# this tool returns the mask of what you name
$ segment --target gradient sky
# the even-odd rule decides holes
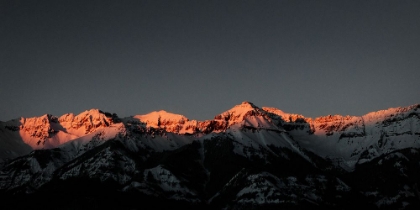
[[[74,1],[0,0],[0,120],[4,121],[19,117],[33,117],[48,113],[58,116],[71,112],[76,114],[92,108],[96,108],[117,114],[121,117],[161,110],[182,114],[191,119],[203,120],[209,119],[243,101],[250,101],[259,107],[268,106],[278,108],[286,112],[303,114],[308,117],[316,117],[329,114],[362,115],[372,111],[420,103],[420,1],[267,1],[207,1],[203,0],[185,1]]]

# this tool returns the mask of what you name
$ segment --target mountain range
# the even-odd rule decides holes
[[[182,115],[161,111],[121,118],[117,114],[95,109],[88,110],[77,115],[70,113],[59,117],[48,114],[39,117],[14,119],[6,122],[0,122],[0,209],[30,208],[57,209],[97,209],[101,208],[130,209],[148,209],[185,208],[198,209],[352,209],[360,207],[375,209],[420,209],[420,104],[377,111],[360,116],[349,116],[331,115],[315,118],[308,118],[302,115],[287,113],[272,107],[259,107],[250,102],[245,101],[209,120],[201,121],[191,120]]]

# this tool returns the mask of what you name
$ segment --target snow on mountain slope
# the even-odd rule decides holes
[[[213,120],[200,121],[190,120],[184,116],[163,111],[154,112],[144,115],[139,115],[129,118],[124,118],[123,121],[135,132],[137,128],[138,133],[148,133],[152,134],[141,141],[157,151],[169,150],[192,142],[192,140],[200,138],[204,140],[220,133],[227,133],[231,135],[242,145],[249,147],[253,147],[257,150],[260,146],[269,149],[266,145],[282,146],[290,148],[294,146],[288,140],[284,141],[278,140],[288,137],[281,133],[286,131],[281,127],[275,125],[267,114],[268,113],[249,102],[243,102],[242,104],[234,106],[233,108],[216,116]],[[237,152],[242,153],[240,147]],[[244,137],[246,141],[242,141]],[[249,134],[244,133],[248,131]]]
[[[134,140],[139,142],[139,144],[144,145],[140,147],[142,147],[146,146],[146,147],[150,148],[154,151],[163,152],[161,151],[173,150],[190,143],[194,140],[194,136],[178,135],[180,134],[161,132],[153,132],[150,134],[146,133],[134,135],[129,136]]]
[[[93,109],[83,112],[76,116],[70,113],[62,116],[58,118],[54,116],[47,114],[40,117],[25,118],[21,118],[17,124],[20,136],[25,143],[29,145],[34,149],[53,148],[66,142],[93,132],[98,128],[107,127],[112,123],[111,118],[107,117],[104,113],[97,109]]]
[[[267,116],[267,112],[256,106],[250,102],[245,101],[238,105],[237,105],[230,109],[216,116],[214,120],[226,121],[228,127],[235,125],[245,126],[257,128],[276,129],[279,128],[271,123],[271,119]]]
[[[258,156],[261,158],[265,158],[264,152],[269,152],[275,155],[279,155],[278,151],[274,151],[273,148],[286,148],[295,152],[310,162],[311,162],[310,158],[304,153],[302,149],[296,141],[290,138],[288,134],[285,132],[280,131],[281,129],[276,130],[260,128],[257,129],[255,128],[244,127],[240,128],[233,127],[226,131],[229,137],[233,139],[235,145],[234,150],[235,153],[245,157]],[[204,139],[209,139],[208,135],[201,138]]]
[[[115,123],[111,114],[103,112],[97,109],[92,109],[82,112],[76,116],[72,113],[66,114],[60,117],[56,117],[48,114],[38,117],[14,119],[7,122],[1,123],[0,144],[3,144],[0,150],[0,158],[2,161],[7,158],[14,158],[18,156],[26,154],[33,149],[45,149],[54,148],[67,142],[83,137],[103,128],[105,128]]]
[[[29,192],[38,188],[52,179],[55,172],[60,168],[88,152],[92,153],[92,151],[98,148],[110,139],[116,139],[121,138],[120,134],[124,127],[121,122],[107,127],[99,128],[94,132],[74,140],[65,143],[53,149],[34,150],[28,154],[12,160],[2,169],[2,173],[0,173],[0,188],[5,189],[13,189],[23,185],[27,185],[31,187],[28,187],[22,190]],[[71,176],[70,171],[70,175],[63,175],[63,180]],[[105,156],[108,154],[105,150]],[[14,177],[11,180],[10,177]]]
[[[164,111],[154,112],[143,115],[135,115],[134,117],[122,118],[123,122],[128,129],[130,133],[138,133],[137,138],[141,138],[143,143],[157,151],[170,150],[191,142],[194,137],[188,135],[194,135],[197,137],[213,133],[223,132],[231,126],[236,126],[237,130],[241,127],[252,127],[277,131],[281,129],[274,125],[267,116],[265,111],[248,102],[244,102],[217,116],[212,120],[201,121],[191,120],[181,115],[170,113]],[[28,145],[33,149],[44,149],[55,148],[70,141],[77,139],[89,139],[93,136],[95,132],[112,125],[117,117],[109,113],[105,113],[97,109],[91,109],[76,115],[70,113],[57,117],[47,114],[39,117],[23,118],[6,122],[2,129],[1,143],[5,145],[2,149],[3,150],[1,158],[13,158],[27,153],[31,150],[26,146],[17,146],[23,142]]]
[[[282,207],[296,209],[303,207],[346,207],[354,202],[356,207],[371,204],[392,208],[392,205],[415,206],[420,203],[417,199],[418,188],[414,183],[418,183],[420,136],[420,105],[378,111],[361,116],[347,116],[331,115],[312,119],[296,114],[289,114],[275,108],[260,108],[249,102],[243,102],[209,120],[203,121],[190,120],[184,116],[163,111],[119,119],[116,115],[94,109],[76,115],[68,114],[58,117],[46,115],[36,118],[23,118],[0,123],[0,145],[6,145],[0,152],[18,155],[14,147],[27,146],[27,150],[35,149],[28,154],[6,161],[0,170],[0,193],[11,194],[43,193],[60,188],[77,191],[86,183],[97,182],[99,186],[107,186],[118,192],[144,196],[162,201],[180,201],[188,203],[215,205],[216,209],[230,209]],[[390,189],[383,183],[398,180]],[[71,184],[78,184],[77,190]]]
[[[60,170],[56,171],[56,176],[58,176],[60,180],[63,180],[85,176],[87,176],[92,179],[98,179],[103,182],[109,180],[113,180],[123,185],[129,183],[133,176],[136,172],[135,161],[128,156],[123,153],[125,152],[117,149],[112,149],[112,146],[103,149],[95,154],[90,156],[86,156],[86,158],[79,158],[80,160],[72,162],[60,168]]]
[[[413,147],[420,148],[420,105],[413,105],[406,107],[392,108],[375,112],[372,112],[360,117],[354,116],[348,116],[332,115],[320,117],[315,119],[307,118],[301,115],[291,114],[285,113],[274,108],[263,108],[269,112],[281,116],[285,121],[282,125],[287,128],[288,132],[302,147],[319,155],[325,158],[329,158],[348,170],[353,170],[355,165],[372,159],[382,154],[388,153],[395,150]]]
[[[308,176],[304,178],[305,182],[303,183],[297,178],[292,176],[281,179],[266,172],[258,174],[253,174],[246,177],[246,185],[237,193],[236,198],[239,204],[278,204],[280,203],[285,204],[289,203],[295,205],[301,203],[305,200],[315,203],[322,202],[323,193],[325,193],[327,182],[328,180],[323,176]],[[339,187],[345,188],[345,184],[339,183],[338,180],[335,184]]]
[[[145,177],[145,181],[150,184],[157,183],[158,191],[163,191],[167,195],[169,199],[180,200],[185,200],[191,202],[198,202],[200,201],[196,193],[192,191],[185,186],[180,179],[179,179],[170,171],[166,169],[160,165],[156,167],[144,170],[143,175]],[[129,187],[124,190],[130,189]]]
[[[298,143],[289,136],[284,128],[279,123],[279,119],[274,116],[270,115],[270,113],[256,106],[252,103],[246,101],[215,117],[216,120],[226,121],[227,128],[224,132],[232,137],[235,142],[235,152],[248,158],[251,150],[254,156],[256,152],[262,149],[269,151],[277,155],[275,151],[272,151],[272,147],[289,149],[297,153],[310,162],[310,158],[303,152]]]
[[[0,163],[7,159],[12,159],[17,157],[21,155],[28,154],[31,150],[32,152],[32,148],[23,141],[20,137],[18,132],[17,132],[19,128],[20,127],[16,126],[18,124],[17,120],[10,120],[12,121],[4,122],[0,122]]]
[[[127,141],[128,144],[133,144],[133,150],[146,146],[156,151],[173,150],[189,143],[198,138],[207,139],[219,133],[225,133],[231,135],[237,143],[237,153],[246,156],[246,148],[263,148],[270,150],[269,146],[284,147],[293,150],[305,156],[301,149],[305,149],[330,160],[351,171],[357,163],[361,163],[388,152],[409,147],[420,147],[420,122],[419,105],[372,112],[360,117],[352,116],[329,115],[312,119],[296,114],[289,114],[275,108],[267,107],[260,108],[252,103],[245,101],[218,115],[212,120],[201,121],[191,120],[182,115],[160,111],[121,119],[121,124],[116,114],[105,113],[97,109],[91,109],[76,115],[70,113],[59,117],[46,114],[40,117],[22,118],[1,123],[0,131],[1,145],[0,153],[1,159],[12,158],[28,153],[31,149],[43,149],[54,148],[77,139],[73,145],[86,143],[100,131],[118,123],[120,127],[109,138],[118,134],[123,135],[129,134],[133,139],[137,139],[136,143]]]

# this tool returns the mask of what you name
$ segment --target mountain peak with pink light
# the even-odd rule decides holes
[[[236,105],[230,109],[216,116],[215,119],[220,120],[222,119],[228,121],[237,122],[243,120],[244,117],[250,114],[253,114],[265,112],[263,110],[252,103],[247,101],[245,101],[240,104]]]

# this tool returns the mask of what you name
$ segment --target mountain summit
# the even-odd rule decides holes
[[[167,112],[163,110],[130,117],[123,117],[96,109],[87,110],[77,115],[70,113],[57,117],[48,114],[38,117],[16,119],[0,123],[0,196],[6,200],[0,204],[2,209],[42,207],[39,199],[46,197],[57,201],[67,208],[88,208],[92,203],[100,207],[119,204],[121,209],[133,209],[152,205],[156,208],[178,207],[183,208],[236,209],[268,209],[273,208],[306,209],[312,208],[343,209],[369,207],[375,209],[416,209],[420,207],[418,188],[420,181],[420,104],[372,112],[362,116],[348,116],[330,115],[311,119],[298,114],[287,113],[273,107],[259,107],[250,102],[245,101],[209,120],[201,121],[191,120],[182,115]]]
[[[222,120],[229,121],[229,125],[243,121],[245,117],[250,116],[261,115],[261,113],[265,111],[256,106],[252,103],[245,101],[238,105],[237,105],[215,117],[216,120]]]

